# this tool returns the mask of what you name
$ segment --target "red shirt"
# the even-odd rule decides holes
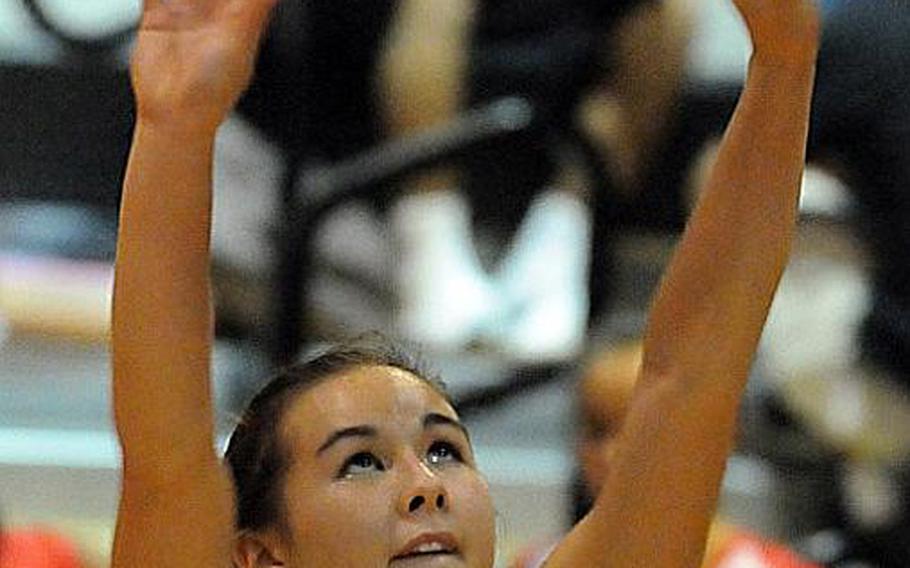
[[[5,568],[77,568],[81,567],[75,547],[62,537],[47,531],[30,529],[0,533],[0,567]]]
[[[757,536],[747,532],[737,530],[721,544],[716,553],[712,555],[704,565],[708,568],[820,568],[815,564],[804,560],[788,549],[779,544],[762,539]]]

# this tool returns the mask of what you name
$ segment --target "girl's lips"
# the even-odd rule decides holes
[[[425,554],[458,554],[458,548],[456,540],[450,533],[424,533],[412,539],[393,556],[392,560],[401,560]]]

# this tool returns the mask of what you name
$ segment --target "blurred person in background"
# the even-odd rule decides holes
[[[489,0],[382,0],[354,13],[337,4],[303,0],[283,0],[278,6],[262,47],[252,85],[239,104],[239,111],[280,147],[291,168],[339,161],[389,139],[396,139],[457,118],[459,114],[503,95],[528,97],[543,127],[501,148],[487,146],[477,159],[418,175],[405,184],[402,199],[392,197],[397,192],[376,188],[374,203],[388,213],[398,260],[394,277],[398,326],[403,336],[444,352],[480,343],[518,359],[564,359],[580,352],[588,316],[588,271],[591,230],[589,185],[580,156],[552,144],[541,134],[550,128],[579,131],[606,155],[610,174],[623,192],[634,192],[667,128],[679,93],[694,4],[686,0],[620,0],[604,3],[584,0],[536,2]]]
[[[868,255],[865,266],[869,285],[868,304],[863,306],[855,340],[858,357],[845,372],[847,384],[856,384],[853,394],[838,381],[842,395],[863,411],[857,423],[838,434],[831,425],[851,423],[843,406],[818,396],[821,420],[809,419],[815,433],[843,456],[836,488],[841,504],[830,520],[832,529],[843,532],[851,555],[879,568],[901,568],[910,565],[910,434],[907,428],[910,387],[910,97],[910,3],[887,0],[826,0],[821,2],[823,29],[819,55],[808,148],[809,162],[823,166],[843,181],[853,202],[850,217]]]
[[[476,159],[416,176],[392,209],[391,222],[401,257],[398,278],[401,331],[408,337],[437,348],[458,349],[478,340],[520,360],[570,359],[581,349],[588,317],[588,273],[591,221],[587,202],[591,197],[581,158],[546,135],[545,129],[579,132],[604,151],[610,172],[622,190],[633,191],[666,127],[681,85],[683,63],[690,34],[693,3],[680,1],[626,0],[603,3],[580,0],[536,3],[472,0],[401,0],[377,73],[381,108],[390,137],[403,136],[450,120],[465,109],[504,96],[525,96],[543,126],[515,142],[487,148]],[[485,240],[508,245],[490,261],[482,260],[475,237],[479,233]]]
[[[577,423],[576,453],[581,472],[582,492],[580,510],[576,511],[576,518],[582,518],[596,495],[610,480],[611,465],[615,457],[616,444],[631,402],[642,361],[642,344],[640,340],[632,340],[603,350],[593,356],[583,370],[576,392]],[[801,558],[783,545],[769,540],[741,527],[716,519],[712,526],[702,568],[811,568],[817,565]],[[518,555],[512,563],[512,568],[540,568],[549,550],[547,546],[529,548]]]
[[[256,70],[249,88],[239,100],[237,110],[279,148],[291,167],[312,164],[331,164],[370,148],[384,139],[383,129],[378,115],[374,84],[377,62],[393,18],[398,0],[375,0],[357,10],[351,10],[346,4],[316,0],[281,0],[276,7],[258,54]]]
[[[910,87],[910,4],[888,0],[827,0],[819,4],[823,9],[823,35],[820,49],[809,145],[809,159],[824,164],[839,176],[852,191],[860,233],[871,251],[872,304],[859,338],[867,362],[892,372],[904,386],[910,385],[910,225],[910,101],[906,95]]]

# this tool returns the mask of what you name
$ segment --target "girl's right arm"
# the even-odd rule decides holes
[[[137,123],[124,182],[115,272],[112,332],[114,415],[123,456],[122,486],[113,553],[113,566],[212,566],[228,564],[233,525],[232,485],[215,452],[209,368],[213,333],[209,283],[209,248],[213,146],[216,130],[249,80],[258,39],[274,0],[146,0],[131,69],[137,105]]]

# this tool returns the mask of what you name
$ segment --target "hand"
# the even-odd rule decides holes
[[[815,0],[732,0],[745,21],[751,35],[755,57],[763,61],[777,64],[800,63],[809,60],[814,61],[818,48],[820,33],[820,18]]]
[[[213,132],[231,110],[250,81],[260,38],[269,14],[277,0],[144,0],[142,17],[131,65],[131,72],[139,119],[155,123],[163,122],[185,129]]]

